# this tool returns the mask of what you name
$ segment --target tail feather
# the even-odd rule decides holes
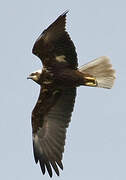
[[[108,88],[108,89],[112,88],[113,84],[114,84],[115,76],[115,71],[116,70],[112,69],[112,64],[111,66],[110,61],[108,57],[104,56],[103,56],[101,57],[100,57],[84,65],[79,68],[79,71],[85,74],[88,74],[96,78],[97,83],[97,87],[104,88]]]

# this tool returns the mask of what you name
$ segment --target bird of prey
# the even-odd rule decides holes
[[[65,28],[66,22],[66,14],[69,12],[67,11],[61,15],[46,29],[42,33],[38,38],[35,43],[32,50],[33,54],[39,57],[42,63],[43,68],[34,72],[29,75],[28,79],[31,79],[40,85],[40,92],[38,100],[32,112],[32,127],[33,143],[33,147],[35,162],[40,164],[41,170],[44,175],[47,170],[50,177],[52,177],[53,169],[59,177],[59,167],[63,170],[63,166],[62,161],[64,149],[66,134],[66,130],[69,124],[75,101],[76,93],[76,88],[80,86],[85,86],[106,88],[110,89],[113,85],[115,77],[115,71],[113,70],[108,57],[104,56],[96,59],[78,68],[78,63],[77,54],[73,43],[70,37]]]

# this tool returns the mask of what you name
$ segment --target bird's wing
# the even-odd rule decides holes
[[[66,11],[56,19],[56,21],[51,24],[47,29],[42,32],[42,33],[36,41],[33,47],[33,48],[32,52],[39,57],[44,65],[51,66],[56,63],[57,64],[62,63],[67,64],[67,62],[69,66],[74,69],[77,68],[78,65],[77,60],[77,56],[76,52],[75,47],[70,37],[66,31],[65,29],[66,21],[66,15],[68,11]]]
[[[33,141],[34,155],[36,163],[39,161],[43,175],[45,172],[46,168],[49,174],[51,178],[52,176],[52,168],[54,169],[57,175],[59,175],[59,171],[58,166],[63,170],[63,166],[61,161],[62,159],[62,155],[64,151],[65,140],[66,136],[66,128],[68,127],[71,117],[71,113],[72,113],[75,100],[76,92],[76,88],[72,88],[66,90],[62,92],[55,91],[47,94],[41,91],[40,94],[38,101],[32,113],[32,119],[33,137]]]

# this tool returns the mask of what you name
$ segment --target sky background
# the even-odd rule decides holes
[[[67,16],[67,30],[75,44],[78,55],[79,65],[82,65],[97,57],[105,55],[109,56],[116,72],[117,78],[113,89],[109,90],[95,88],[83,87],[78,88],[78,93],[71,123],[67,132],[67,136],[64,156],[63,161],[64,165],[64,169],[59,178],[54,174],[53,179],[58,180],[74,180],[78,179],[93,180],[126,180],[126,119],[125,115],[126,111],[125,95],[126,91],[126,0],[76,0],[66,0],[62,1],[58,0],[48,0],[44,1],[40,0],[10,0],[12,1],[5,0],[0,2],[0,80],[1,84],[0,89],[0,105],[1,109],[0,118],[0,179],[9,180],[23,180],[27,179],[34,180],[49,179],[48,175],[43,176],[38,165],[36,165],[33,158],[32,145],[31,113],[39,94],[39,86],[32,81],[25,79],[31,72],[41,67],[40,60],[31,53],[32,47],[36,39],[44,29],[48,27],[58,16],[68,9],[70,10]]]

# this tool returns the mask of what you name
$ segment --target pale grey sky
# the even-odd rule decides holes
[[[71,123],[68,130],[64,156],[63,160],[64,166],[64,170],[58,178],[54,175],[53,179],[58,180],[72,179],[73,180],[79,179],[92,180],[126,180],[126,119],[125,115],[126,111],[125,95],[126,91],[126,6],[126,0],[76,0],[78,1],[68,0],[61,1],[59,0],[47,1],[37,0],[24,0],[20,1],[14,0],[9,1],[5,0],[0,2],[0,47],[1,51],[0,56],[1,77],[0,100],[1,107],[0,134],[0,179],[11,180],[23,180],[28,179],[32,180],[49,179],[48,175],[43,176],[38,165],[35,164],[32,151],[31,112],[37,100],[39,92],[39,86],[33,82],[26,79],[27,75],[31,72],[41,67],[40,60],[31,53],[32,46],[40,33],[62,13],[67,9],[70,10],[67,16],[67,30],[75,44],[78,54],[79,66],[99,56],[106,55],[110,57],[114,68],[116,69],[116,74],[117,78],[114,86],[112,90],[108,90],[84,87],[78,88],[78,94]]]

